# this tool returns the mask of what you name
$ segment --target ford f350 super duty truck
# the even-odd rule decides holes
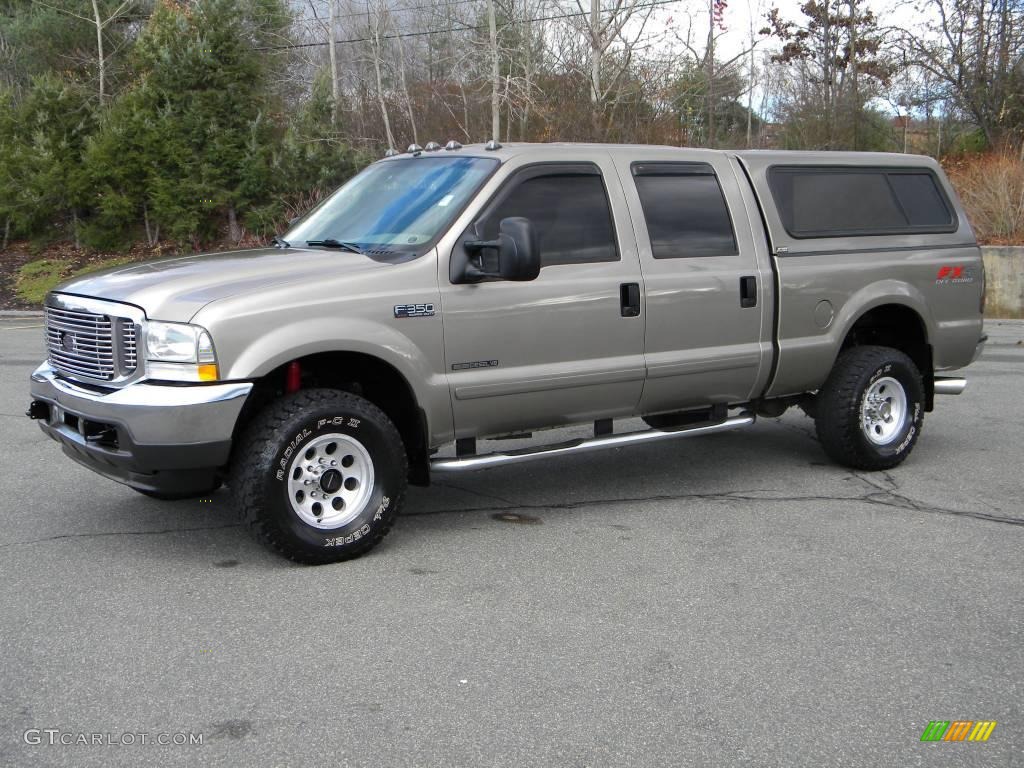
[[[961,206],[938,165],[927,157],[891,154],[712,151],[648,146],[491,144],[470,147],[454,143],[411,148],[369,166],[275,241],[277,247],[166,259],[75,278],[45,300],[47,360],[32,374],[30,415],[75,461],[152,497],[173,498],[206,493],[226,482],[241,519],[272,549],[299,562],[324,563],[362,555],[382,539],[400,511],[407,483],[426,484],[432,472],[469,470],[535,458],[740,428],[797,404],[814,418],[822,448],[835,461],[864,471],[895,467],[911,453],[935,394],[958,394],[966,381],[936,373],[969,365],[981,352],[984,277],[979,248]],[[509,452],[478,451],[478,440],[592,421],[594,438]],[[614,419],[641,416],[650,430],[617,433]],[[454,455],[442,458],[436,449],[455,442]]]

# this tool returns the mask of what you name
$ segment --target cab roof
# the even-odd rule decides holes
[[[936,161],[930,156],[895,153],[838,151],[746,150],[714,149],[661,145],[559,142],[543,143],[511,142],[488,150],[488,144],[468,144],[452,150],[444,149],[412,154],[404,152],[383,159],[388,160],[420,156],[467,156],[493,158],[503,162],[522,155],[536,155],[537,159],[578,159],[589,152],[617,156],[661,151],[685,153],[688,159],[695,159],[701,156],[736,156],[749,165],[764,167],[778,164],[815,165],[936,166]]]

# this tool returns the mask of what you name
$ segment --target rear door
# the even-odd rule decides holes
[[[633,221],[646,291],[645,357],[648,373],[639,409],[640,413],[654,413],[710,404],[744,402],[759,393],[767,378],[771,359],[771,327],[773,288],[766,243],[750,187],[733,161],[724,153],[657,149],[617,155],[617,166]]]
[[[461,437],[501,433],[631,414],[639,402],[644,380],[643,321],[640,310],[640,272],[629,216],[614,167],[606,154],[592,153],[586,161],[535,163],[511,161],[509,171],[449,252],[457,265],[465,240],[495,238],[502,218],[520,216],[528,218],[538,232],[543,264],[538,279],[528,282],[493,281],[467,285],[453,283],[450,264],[441,259],[441,284],[446,361],[451,389],[456,436]],[[635,310],[622,306],[627,292]]]

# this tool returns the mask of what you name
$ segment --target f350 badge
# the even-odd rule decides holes
[[[394,306],[394,318],[404,318],[427,317],[435,315],[435,307],[434,303],[416,303],[412,304],[400,304]]]

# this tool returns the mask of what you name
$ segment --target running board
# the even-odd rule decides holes
[[[573,454],[634,444],[709,434],[749,426],[755,422],[755,415],[745,413],[719,423],[672,430],[651,430],[585,439],[581,438],[561,443],[511,451],[452,458],[435,458],[430,461],[431,470],[437,472],[467,471],[529,461],[540,458]]]
[[[951,395],[958,395],[963,392],[967,384],[966,378],[958,377],[935,377],[934,382],[934,394]]]

